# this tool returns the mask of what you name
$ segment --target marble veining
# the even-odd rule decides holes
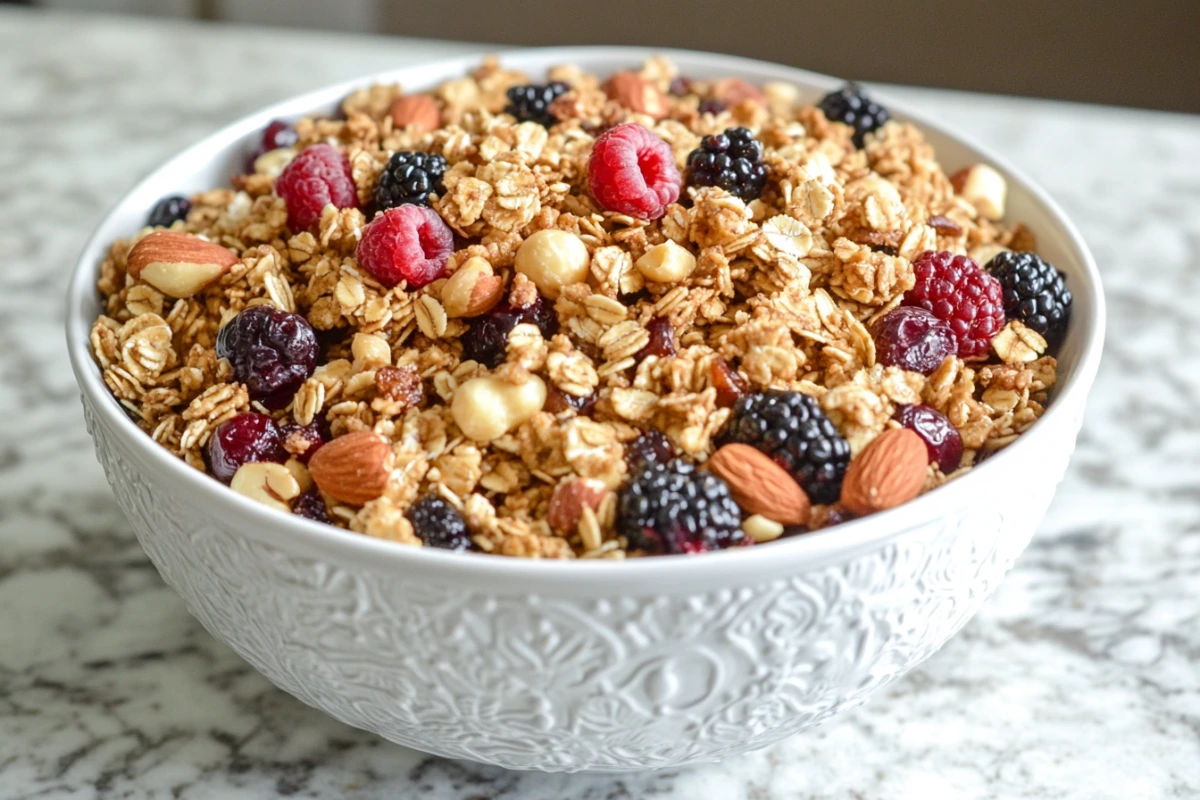
[[[179,148],[255,107],[301,90],[391,66],[472,49],[457,45],[2,11],[0,20],[0,341],[0,735],[0,798],[180,798],[190,800],[277,797],[586,800],[653,797],[782,800],[805,798],[1179,798],[1200,796],[1200,420],[1200,336],[1195,325],[1200,279],[1200,118],[896,87],[890,93],[994,146],[1047,187],[1079,226],[1101,265],[1111,313],[1106,355],[1067,480],[1028,551],[984,610],[939,654],[865,705],[813,731],[719,765],[625,776],[526,774],[427,757],[341,725],[280,692],[200,628],[150,566],[113,499],[92,453],[62,342],[62,295],[68,269],[93,224],[133,181]]]

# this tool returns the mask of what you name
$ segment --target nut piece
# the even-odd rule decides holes
[[[913,431],[906,429],[889,429],[868,444],[858,456],[852,460],[844,478],[841,491],[841,502],[849,511],[860,516],[894,507],[914,498],[918,495],[925,480],[929,456],[923,440]]]
[[[313,479],[320,491],[343,503],[360,506],[380,496],[386,486],[394,460],[392,448],[388,442],[372,431],[359,431],[338,437],[324,445],[313,455],[308,466]]]
[[[590,258],[586,245],[578,236],[562,230],[548,229],[535,232],[521,244],[515,256],[515,269],[533,281],[543,295],[550,299],[556,299],[564,286],[584,281],[589,273]]]
[[[253,164],[255,174],[268,177],[273,179],[278,177],[290,162],[294,159],[298,152],[295,148],[287,147],[279,147],[266,152],[256,158]]]
[[[451,404],[451,413],[456,423],[465,435],[478,442],[489,442],[518,426],[542,409],[547,397],[546,385],[539,377],[530,375],[524,383],[516,384],[491,376],[472,379],[463,384],[455,390]]]
[[[301,485],[293,473],[286,465],[269,462],[250,462],[242,465],[237,471],[231,481],[231,489],[262,504],[290,514],[289,501],[301,494]]]
[[[712,83],[711,93],[714,98],[730,108],[742,102],[749,100],[762,105],[767,105],[766,97],[763,92],[753,85],[740,78],[725,78]]]
[[[403,95],[396,98],[391,105],[389,113],[396,128],[403,128],[410,125],[420,131],[427,132],[435,130],[440,126],[440,110],[435,100],[429,95]]]
[[[561,533],[567,533],[574,531],[579,522],[584,506],[596,511],[609,493],[604,483],[598,480],[585,478],[574,478],[559,484],[555,489],[551,498],[547,515],[547,520],[552,529]]]
[[[144,281],[168,296],[176,298],[190,297],[227,272],[239,259],[233,252],[221,246],[189,234],[160,230],[143,238],[129,251],[127,261],[129,276]]]
[[[659,89],[636,73],[624,71],[615,73],[603,84],[603,90],[608,97],[634,112],[645,114],[657,120],[666,117],[669,112],[669,105],[666,97]]]
[[[733,443],[721,447],[706,463],[706,468],[726,482],[735,501],[748,514],[757,514],[784,525],[807,525],[811,512],[811,504],[803,488],[783,469],[762,452],[747,444]]]
[[[449,318],[474,317],[487,312],[501,300],[504,292],[503,279],[493,274],[493,269],[490,263],[482,257],[474,256],[465,261],[452,276],[448,279],[441,292],[442,305]]]
[[[1005,213],[1007,187],[1005,178],[993,168],[985,164],[975,164],[959,171],[951,177],[951,182],[956,192],[973,204],[983,217],[995,221],[1002,219]]]
[[[742,530],[757,543],[769,542],[779,538],[784,530],[784,525],[760,515],[756,514],[750,516],[742,522]]]
[[[680,281],[689,276],[696,267],[696,258],[691,252],[670,240],[651,248],[634,263],[639,272],[648,280],[660,283],[672,283]]]

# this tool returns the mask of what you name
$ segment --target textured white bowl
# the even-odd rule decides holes
[[[69,289],[67,334],[89,430],[116,497],[156,567],[203,625],[281,688],[340,720],[419,750],[517,768],[555,771],[639,769],[713,760],[772,743],[855,705],[932,654],[972,616],[1025,547],[1065,471],[1100,356],[1105,318],[1100,282],[1088,249],[1054,202],[1001,158],[890,105],[895,116],[920,123],[948,170],[986,160],[1009,177],[1009,217],[1029,223],[1045,256],[1066,272],[1076,300],[1053,402],[1045,416],[1020,440],[963,478],[896,509],[823,532],[735,552],[614,562],[535,562],[404,547],[269,511],[182,464],[138,430],[107,391],[89,351],[88,330],[100,307],[93,282],[108,243],[138,230],[148,209],[160,196],[224,185],[269,120],[330,112],[349,90],[384,80],[419,89],[465,73],[478,59],[466,57],[375,75],[294,98],[247,117],[190,148],[142,181],[106,216],[79,260]],[[693,52],[669,52],[685,75],[792,81],[810,102],[841,81],[782,66]],[[622,48],[563,48],[505,53],[503,63],[540,75],[548,65],[572,62],[601,74],[636,65],[653,51]]]

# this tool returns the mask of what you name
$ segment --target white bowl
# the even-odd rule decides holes
[[[709,761],[773,743],[858,703],[932,654],[976,612],[1029,541],[1064,472],[1101,354],[1105,308],[1095,265],[1077,231],[1043,192],[1001,158],[890,103],[894,116],[920,123],[948,171],[981,160],[996,166],[1009,180],[1009,218],[1025,221],[1037,235],[1040,252],[1066,273],[1075,298],[1070,329],[1060,357],[1060,381],[1047,414],[1016,442],[967,476],[899,508],[823,531],[763,546],[696,557],[667,557],[617,562],[537,562],[406,547],[272,512],[172,458],[134,425],[107,391],[89,349],[87,332],[100,307],[93,282],[109,242],[134,233],[159,197],[224,185],[271,119],[330,112],[350,90],[382,81],[419,89],[462,74],[479,60],[466,57],[366,77],[284,101],[229,126],[180,154],[141,182],[105,218],[79,258],[68,293],[68,342],[90,432],[117,499],[154,564],[204,626],[285,691],[347,723],[420,750],[515,768],[555,771],[640,769]],[[550,65],[571,62],[600,74],[635,65],[654,52],[667,52],[688,76],[793,81],[809,102],[842,82],[785,66],[693,52],[601,47],[515,51],[501,56],[504,64],[539,75]]]

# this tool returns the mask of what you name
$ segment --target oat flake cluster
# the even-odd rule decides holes
[[[999,252],[1035,250],[1029,230],[1004,221],[1004,178],[984,164],[947,176],[917,128],[879,114],[873,130],[827,118],[819,105],[802,105],[792,85],[692,80],[661,58],[634,70],[598,77],[566,65],[534,80],[488,59],[471,74],[421,94],[379,84],[346,97],[339,116],[273,124],[233,185],[166,202],[137,237],[115,242],[99,273],[105,309],[90,337],[105,383],[138,425],[170,452],[269,506],[395,542],[524,557],[610,558],[752,545],[833,525],[934,489],[1012,441],[1042,414],[1057,368],[1044,337],[1003,306],[986,266]],[[1065,315],[1071,296],[1050,274],[1006,270],[1005,297],[1037,296],[1046,280]],[[945,297],[919,285],[921,266],[952,258],[965,290]],[[1040,282],[1027,290],[1009,285],[1027,273]],[[236,319],[239,335],[217,333]]]

